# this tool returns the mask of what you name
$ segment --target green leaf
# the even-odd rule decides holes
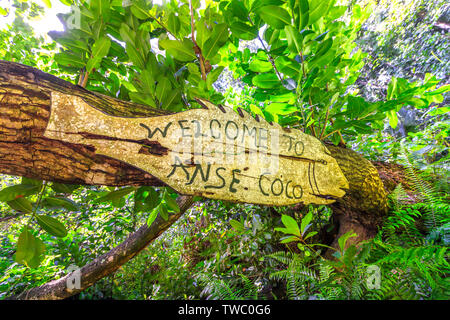
[[[272,103],[266,107],[265,110],[266,111],[272,114],[285,115],[286,115],[290,114],[296,111],[298,111],[296,106],[291,104],[283,103]]]
[[[310,212],[304,217],[303,218],[301,222],[301,232],[302,236],[303,236],[307,228],[307,227],[310,223],[313,217],[312,212]]]
[[[26,226],[19,236],[17,244],[17,247],[15,257],[15,261],[19,263],[23,263],[29,261],[34,256],[35,252],[35,237],[29,232],[27,227]]]
[[[191,61],[197,58],[195,54],[193,42],[189,39],[184,38],[183,41],[164,39],[159,41],[160,46],[166,50],[167,52],[177,60],[185,62]]]
[[[390,126],[394,129],[397,127],[398,123],[398,116],[396,111],[394,110],[389,110],[387,113],[388,119],[389,117],[389,122]]]
[[[283,237],[279,240],[281,240],[280,243],[284,243],[283,244],[292,242],[299,241],[299,238],[295,236],[291,236],[293,235],[289,236]]]
[[[78,68],[82,68],[85,67],[85,64],[81,58],[75,55],[64,52],[62,52],[55,55],[54,58],[57,63],[63,66]]]
[[[211,87],[217,80],[224,69],[223,65],[213,69],[207,76],[207,83],[208,87]]]
[[[234,229],[239,232],[241,232],[245,231],[245,229],[244,225],[240,222],[236,220],[232,219],[231,218],[229,222],[233,229]]]
[[[341,250],[341,253],[343,253],[345,248],[345,245],[348,239],[352,237],[356,237],[358,235],[352,231],[354,230],[351,230],[349,231],[343,235],[338,239],[339,246]]]
[[[450,91],[450,84],[445,84],[447,85],[443,85],[437,89],[433,91],[425,92],[424,95],[426,96],[431,95],[435,95],[445,93]]]
[[[98,203],[103,202],[110,201],[121,198],[128,194],[132,192],[137,189],[134,187],[126,187],[121,189],[110,192],[107,194],[101,197],[97,198],[94,202],[94,203]]]
[[[243,40],[251,40],[255,39],[258,35],[258,28],[245,23],[239,21],[235,21],[230,25],[230,29],[233,34]]]
[[[41,257],[45,250],[45,246],[43,242],[39,239],[29,232],[26,226],[19,236],[15,257],[15,261],[18,263],[27,265],[31,268],[37,268],[41,261]]]
[[[131,7],[131,12],[139,19],[143,20],[149,18],[150,16],[147,9],[143,6],[146,5],[141,2],[138,1],[134,3],[133,4]]]
[[[33,185],[41,187],[43,183],[43,181],[41,180],[37,180],[29,178],[23,177],[22,176],[21,183],[23,185]]]
[[[32,211],[32,206],[31,202],[27,199],[23,197],[20,197],[10,201],[7,201],[7,204],[13,209],[17,211],[27,213],[31,213]]]
[[[96,40],[92,48],[92,56],[96,57],[96,58],[100,57],[102,58],[108,54],[111,45],[111,41],[109,37],[107,35]]]
[[[287,215],[283,214],[281,220],[284,225],[289,232],[290,233],[298,237],[302,236],[301,235],[300,232],[299,227],[295,219]]]
[[[156,96],[160,103],[168,96],[172,89],[172,86],[170,82],[167,78],[161,77],[158,82],[157,86],[156,87]]]
[[[53,183],[51,187],[56,193],[69,194],[74,193],[72,192],[80,187],[81,186],[77,185],[73,185],[57,183]]]
[[[236,0],[232,0],[230,5],[232,13],[238,18],[245,21],[249,19],[248,18],[249,13],[243,2],[244,1]]]
[[[446,114],[450,113],[450,107],[443,107],[439,108],[436,108],[432,110],[428,113],[430,116],[434,116],[444,114]]]
[[[44,204],[45,204],[49,207],[63,208],[68,210],[71,211],[78,211],[79,209],[78,205],[76,203],[69,199],[60,197],[56,197],[48,196],[43,200]]]
[[[92,69],[97,69],[100,65],[102,58],[106,56],[108,53],[111,45],[111,41],[109,37],[105,36],[98,39],[97,39],[92,48],[92,55],[88,62],[86,66],[87,70],[91,73]]]
[[[17,184],[19,185],[10,186],[5,188],[0,191],[0,201],[11,201],[21,196],[27,196],[38,193],[40,189],[40,186],[31,184]]]
[[[285,32],[287,37],[289,49],[294,53],[298,54],[302,52],[302,40],[303,42],[302,35],[299,33],[300,32],[290,25],[286,25],[288,26],[285,26]]]
[[[272,73],[265,73],[263,74],[259,74],[252,78],[252,84],[256,86],[264,89],[268,89],[273,88],[281,84],[276,74]]]
[[[299,30],[303,30],[308,24],[309,18],[309,7],[308,0],[299,0]]]
[[[163,203],[162,202],[159,206],[159,211],[160,215],[163,219],[167,221],[168,219],[168,211],[166,205]]]
[[[315,54],[313,59],[317,59],[326,54],[332,46],[333,42],[332,38],[327,38],[327,39],[323,41],[319,44]]]
[[[143,56],[135,47],[132,43],[128,42],[126,44],[126,51],[132,63],[136,66],[142,69],[145,69],[145,61]]]
[[[298,75],[301,70],[301,64],[296,61],[285,56],[281,56],[276,59],[275,64],[278,70],[282,73],[291,77],[295,79]]]
[[[304,241],[305,240],[309,238],[312,237],[318,233],[317,231],[314,231],[309,233],[304,237]]]
[[[251,62],[249,66],[249,69],[254,72],[267,72],[273,70],[273,67],[271,63],[267,61],[264,61],[256,59]]]
[[[147,226],[150,227],[156,218],[158,214],[159,210],[159,206],[158,206],[154,208],[147,219]]]
[[[36,215],[36,219],[39,225],[46,231],[50,234],[54,236],[62,238],[66,236],[67,234],[67,230],[63,224],[56,219],[52,217],[43,215]]]
[[[180,29],[180,20],[172,11],[169,15],[167,26],[167,27],[173,34],[177,35]]]
[[[291,24],[291,18],[288,12],[284,9],[280,7],[272,5],[268,5],[258,9],[257,12],[260,16],[264,22],[276,29],[283,29],[287,25]]]
[[[314,1],[309,1],[309,18],[308,25],[314,24],[316,21],[327,14],[329,2],[331,0],[312,0]]]
[[[217,53],[220,48],[225,44],[228,39],[229,35],[228,27],[225,23],[221,23],[214,26],[212,34],[205,42],[202,49],[202,54],[206,60],[211,60]]]
[[[35,245],[34,243],[35,251],[33,257],[30,259],[29,259],[27,263],[30,268],[36,268],[40,265],[42,258],[42,254],[45,253],[45,246],[43,242],[39,238],[35,238]]]
[[[166,193],[164,195],[164,200],[168,207],[170,209],[176,213],[180,213],[180,208],[177,203],[176,200],[171,197],[170,194]]]

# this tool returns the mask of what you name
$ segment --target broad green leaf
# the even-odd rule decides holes
[[[424,94],[425,96],[430,95],[435,95],[445,93],[450,91],[450,84],[445,84],[447,85],[443,85],[437,89],[433,91],[425,92]]]
[[[96,40],[92,48],[92,56],[98,58],[102,58],[108,54],[111,45],[111,41],[109,37],[107,35]]]
[[[183,41],[165,39],[159,41],[160,46],[163,48],[172,56],[177,60],[185,62],[191,61],[197,58],[195,54],[193,42],[189,39],[184,38]]]
[[[312,237],[318,233],[317,231],[312,231],[314,232],[310,232],[304,237],[304,241],[305,240],[309,238]]]
[[[282,222],[286,228],[292,234],[298,237],[302,236],[301,235],[297,221],[293,218],[287,215],[283,214],[281,218]]]
[[[162,102],[162,108],[166,110],[177,111],[181,111],[177,109],[178,104],[181,98],[181,94],[179,89],[172,89]]]
[[[73,185],[57,183],[53,183],[51,187],[56,193],[69,194],[73,193],[72,192],[80,187],[79,185]]]
[[[281,240],[280,243],[284,243],[283,244],[292,242],[299,241],[299,238],[295,236],[291,236],[293,235],[289,236],[283,237],[279,240]]]
[[[32,211],[32,206],[31,202],[27,199],[23,197],[20,197],[10,201],[7,201],[7,204],[13,209],[17,211],[27,213],[31,213]]]
[[[280,72],[293,78],[296,79],[301,70],[301,64],[296,61],[285,56],[281,56],[276,59],[275,64],[277,68]]]
[[[303,30],[308,24],[309,18],[309,5],[308,0],[299,0],[299,23],[298,27],[299,30]]]
[[[344,252],[346,243],[348,239],[352,237],[356,237],[358,235],[352,231],[354,230],[351,230],[349,231],[343,235],[338,239],[339,246],[341,250],[341,253]]]
[[[287,115],[299,110],[297,108],[295,105],[284,103],[272,103],[266,107],[265,110],[266,111],[272,114],[283,115]]]
[[[35,245],[34,243],[35,251],[33,257],[30,259],[29,259],[27,263],[30,268],[37,268],[40,264],[42,259],[42,255],[45,253],[45,246],[41,239],[37,238],[35,238]]]
[[[264,61],[256,59],[252,61],[249,66],[249,69],[254,72],[267,72],[273,70],[273,67],[271,63],[267,61]]]
[[[134,3],[133,4],[131,7],[131,12],[139,19],[143,20],[149,18],[150,16],[148,12],[147,8],[143,7],[146,5],[141,2],[138,1]]]
[[[0,201],[11,201],[21,196],[27,196],[38,193],[40,189],[40,186],[31,184],[17,184],[19,185],[10,186],[5,188],[0,191]]]
[[[26,226],[19,236],[17,244],[17,247],[15,257],[15,261],[19,263],[23,263],[30,260],[34,255],[35,251],[35,237],[29,232],[27,227]]]
[[[314,24],[316,21],[327,14],[327,11],[330,0],[311,0],[313,1],[309,1],[309,16],[308,25]]]
[[[296,53],[298,54],[302,52],[302,40],[303,42],[302,35],[299,33],[300,32],[290,25],[286,25],[288,26],[285,26],[285,32],[287,37],[289,49],[290,49],[292,53]]]
[[[150,227],[156,218],[158,214],[159,210],[159,206],[158,206],[154,208],[147,219],[147,226]]]
[[[160,77],[158,83],[156,87],[156,96],[159,101],[162,102],[169,94],[172,89],[172,86],[170,82],[167,78],[164,77]]]
[[[142,69],[145,69],[145,61],[143,56],[135,47],[132,43],[128,42],[126,44],[126,50],[129,57],[132,63],[136,66]]]
[[[318,47],[314,56],[314,59],[317,59],[326,54],[332,46],[333,42],[332,38],[328,38],[320,43],[318,46]]]
[[[160,215],[163,219],[167,221],[169,216],[168,213],[168,211],[166,205],[163,203],[162,202],[159,206],[159,211]]]
[[[430,116],[434,116],[444,114],[449,114],[450,112],[450,107],[440,107],[442,108],[437,108],[433,109],[428,113]]]
[[[395,129],[397,127],[398,123],[398,116],[396,111],[395,110],[391,110],[387,112],[387,115],[389,119],[389,123],[392,128]]]
[[[217,53],[220,48],[225,44],[228,39],[229,35],[228,27],[225,23],[221,23],[214,26],[213,33],[205,42],[202,49],[202,54],[206,60],[211,60]]]
[[[97,39],[92,48],[92,54],[91,58],[90,58],[87,63],[86,68],[90,73],[93,69],[97,69],[99,67],[103,57],[105,57],[108,53],[111,45],[111,41],[109,37],[105,36],[98,39]]]
[[[55,55],[54,58],[57,63],[64,66],[77,68],[81,68],[85,67],[85,64],[81,58],[75,55],[64,52],[62,52]]]
[[[281,84],[276,74],[272,73],[265,73],[263,74],[259,74],[252,78],[252,84],[256,86],[264,89],[268,89],[273,88]]]
[[[251,11],[254,12],[255,12],[261,7],[270,5],[279,6],[283,5],[286,2],[283,0],[254,0],[251,6]]]
[[[41,257],[45,250],[45,246],[41,240],[37,238],[25,227],[19,236],[15,257],[15,262],[29,266],[30,268],[34,268],[38,267],[41,261]]]
[[[68,210],[71,211],[78,211],[79,208],[77,204],[71,200],[66,198],[49,196],[43,199],[44,203],[45,204],[49,207],[63,208]]]
[[[109,201],[113,201],[112,200],[121,198],[128,194],[132,192],[137,189],[134,187],[124,187],[124,188],[110,192],[107,194],[101,197],[97,198],[94,202],[97,203]]]
[[[304,217],[303,218],[301,222],[301,232],[302,236],[303,236],[306,230],[306,228],[310,223],[313,217],[312,212],[310,212]]]
[[[52,217],[44,215],[36,215],[36,219],[39,225],[46,231],[50,234],[54,236],[62,238],[66,236],[67,234],[67,230],[63,224],[56,219]]]
[[[210,87],[215,83],[224,69],[223,65],[218,67],[213,69],[207,76],[207,85]]]
[[[23,177],[22,176],[21,183],[23,185],[33,185],[41,187],[43,185],[43,181],[41,180],[37,180],[29,178]]]
[[[142,71],[140,75],[140,81],[141,79],[143,89],[148,93],[153,93],[155,90],[155,79],[153,78],[153,74],[149,71],[145,69],[145,70]]]
[[[231,10],[233,12],[234,16],[244,21],[248,20],[248,17],[249,13],[246,7],[245,6],[243,1],[237,0],[232,0],[230,4]]]
[[[246,40],[251,40],[255,39],[258,35],[258,28],[253,26],[250,26],[249,24],[238,21],[234,21],[230,26],[230,29],[233,34],[241,39]]]
[[[291,18],[288,12],[284,9],[280,7],[272,5],[261,7],[256,11],[260,16],[264,22],[276,29],[283,29],[287,25],[291,24]]]
[[[174,199],[167,193],[165,193],[164,198],[164,200],[167,205],[167,207],[176,213],[178,213],[180,212],[180,208],[178,205],[178,204],[175,199]]]
[[[244,226],[241,222],[237,221],[238,220],[231,219],[229,222],[233,229],[234,229],[239,232],[241,232],[245,231],[245,227]]]
[[[169,15],[167,26],[169,30],[170,31],[174,34],[177,35],[180,29],[180,20],[172,11]]]

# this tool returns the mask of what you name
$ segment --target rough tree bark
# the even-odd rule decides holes
[[[95,154],[89,146],[72,144],[45,138],[43,134],[51,112],[51,92],[55,91],[78,96],[94,107],[112,115],[130,117],[163,115],[169,112],[137,104],[123,101],[90,91],[28,66],[0,60],[0,173],[71,184],[122,186],[127,185],[162,185],[161,181],[149,174],[120,161]],[[334,215],[339,224],[339,232],[338,236],[352,229],[358,234],[358,238],[352,238],[353,242],[370,238],[374,235],[387,209],[387,194],[397,182],[391,178],[390,171],[395,170],[401,177],[401,170],[386,163],[377,167],[352,150],[329,145],[328,148],[349,182],[350,188],[345,196],[332,205]],[[125,242],[81,269],[86,282],[85,288],[114,271],[131,258],[173,223],[180,215],[176,215],[164,224],[161,220],[155,229],[143,227],[133,234]],[[78,292],[68,292],[65,288],[65,280],[63,278],[24,293],[20,298],[62,299]],[[182,208],[187,209],[189,203],[187,199]]]

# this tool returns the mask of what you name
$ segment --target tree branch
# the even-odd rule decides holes
[[[71,290],[67,288],[67,281],[71,275],[71,273],[59,279],[51,281],[38,287],[25,291],[18,295],[8,298],[11,300],[57,300],[67,298],[81,292],[95,283],[99,280],[111,274],[124,264],[135,256],[179,219],[184,212],[193,204],[193,198],[189,196],[182,196],[177,199],[180,209],[180,213],[169,216],[167,221],[158,216],[149,228],[146,224],[132,234],[122,243],[108,252],[98,257],[80,269],[81,281],[80,288]]]

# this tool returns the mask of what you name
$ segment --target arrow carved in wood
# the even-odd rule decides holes
[[[320,141],[298,130],[283,128],[276,123],[272,124],[262,119],[252,117],[240,109],[236,113],[232,108],[215,105],[205,100],[197,99],[204,109],[195,109],[168,115],[140,118],[131,118],[111,116],[91,106],[79,97],[52,91],[51,115],[44,136],[48,138],[94,147],[97,154],[117,159],[139,168],[155,176],[182,194],[197,195],[209,198],[268,205],[285,205],[303,202],[308,203],[327,204],[344,195],[348,184],[336,161]]]

